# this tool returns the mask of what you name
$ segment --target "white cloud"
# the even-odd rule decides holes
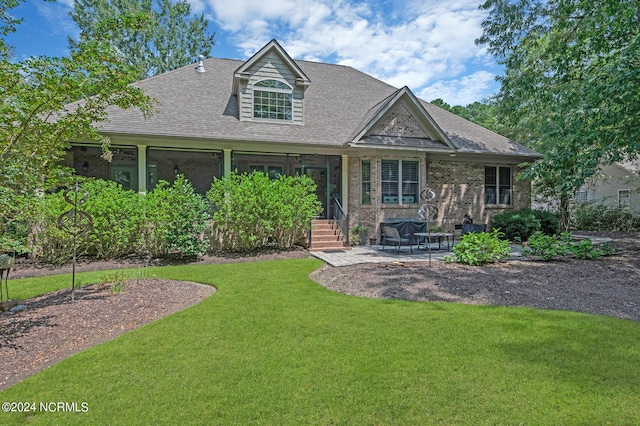
[[[80,30],[68,14],[73,5],[73,0],[62,0],[56,3],[40,3],[36,6],[38,14],[44,18],[49,23],[52,30],[59,35],[68,35],[75,39],[79,36]]]
[[[471,73],[470,64],[490,67],[495,65],[484,48],[475,45],[474,40],[481,35],[481,22],[485,15],[478,7],[478,0],[454,0],[446,2],[435,0],[369,0],[364,2],[355,0],[274,0],[267,2],[247,0],[196,0],[207,2],[212,9],[216,24],[229,34],[225,37],[241,51],[240,57],[249,57],[271,39],[276,38],[293,58],[323,61],[348,65],[381,79],[397,87],[408,86],[417,93],[427,86],[433,87],[455,78],[461,81],[465,75]],[[482,98],[490,93],[481,93]],[[468,98],[460,94],[459,99]]]
[[[490,94],[494,93],[497,89],[495,79],[495,75],[486,71],[479,71],[456,80],[439,80],[429,86],[424,88],[417,93],[417,96],[427,101],[431,101],[435,99],[440,98],[452,106],[458,105],[465,106],[476,101],[481,101]]]

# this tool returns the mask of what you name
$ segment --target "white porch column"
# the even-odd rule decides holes
[[[344,211],[348,216],[349,212],[349,156],[345,154],[342,154],[341,174],[342,200],[342,206]]]
[[[147,145],[137,145],[138,151],[137,159],[138,175],[138,192],[145,193],[147,190]]]
[[[223,175],[226,176],[230,174],[231,172],[231,158],[232,150],[230,149],[223,149],[224,156],[223,161]]]

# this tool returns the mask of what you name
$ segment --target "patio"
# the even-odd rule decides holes
[[[309,253],[334,267],[368,263],[418,262],[429,262],[429,251],[422,249],[419,250],[415,248],[412,254],[408,247],[403,246],[397,255],[394,246],[386,246],[385,251],[382,251],[382,245],[364,245],[360,246],[355,246],[350,250],[332,250],[313,252]],[[431,259],[435,261],[442,261],[445,255],[453,255],[452,251],[444,249],[440,250],[431,249]],[[521,257],[519,245],[512,245],[511,258],[517,258]]]

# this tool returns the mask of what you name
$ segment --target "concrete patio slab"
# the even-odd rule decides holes
[[[394,247],[387,246],[383,252],[381,245],[366,245],[362,246],[355,246],[349,251],[333,250],[313,252],[309,253],[331,265],[336,267],[367,263],[419,262],[429,262],[429,252],[424,249],[417,249],[414,245],[413,254],[407,247],[403,247],[397,255]],[[431,261],[442,261],[445,255],[453,255],[452,251],[444,249],[438,250],[431,249]],[[521,256],[519,246],[512,246],[511,258],[517,258]]]

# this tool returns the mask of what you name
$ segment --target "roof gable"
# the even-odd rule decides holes
[[[300,86],[304,89],[309,86],[310,80],[302,70],[275,39],[272,40],[239,67],[234,73],[232,93],[234,95],[238,94],[238,89],[242,80],[248,80],[252,74],[252,70],[258,66],[260,70],[266,67],[273,67],[269,58],[276,56],[278,60],[282,62],[287,66],[294,77],[296,86]]]
[[[364,122],[352,139],[351,145],[360,147],[367,146],[407,147],[435,149],[440,149],[449,151],[456,149],[445,133],[426,110],[409,88],[405,86],[386,98],[375,107],[371,109],[365,118]]]

